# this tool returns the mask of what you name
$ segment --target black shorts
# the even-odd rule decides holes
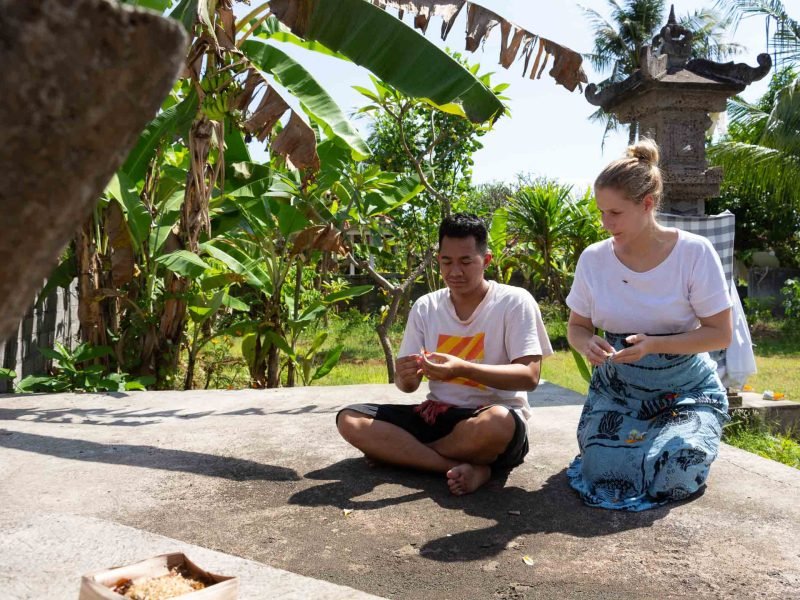
[[[453,407],[438,415],[434,424],[427,424],[419,414],[414,412],[415,405],[395,404],[369,404],[351,404],[341,410],[349,410],[363,414],[372,418],[393,424],[408,432],[423,444],[429,444],[451,433],[459,422],[476,416],[491,406],[473,409],[467,408]],[[493,472],[509,470],[522,463],[529,450],[526,425],[519,413],[509,408],[509,413],[514,416],[515,428],[513,436],[507,447],[491,465]],[[341,411],[336,416],[337,422]]]

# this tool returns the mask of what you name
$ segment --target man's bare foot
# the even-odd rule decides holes
[[[382,467],[386,464],[374,458],[364,455],[364,458],[366,462],[368,467],[373,468],[377,468]]]
[[[491,470],[489,466],[485,465],[474,465],[467,463],[463,463],[447,471],[448,485],[451,493],[458,496],[472,493],[486,483],[491,478]]]

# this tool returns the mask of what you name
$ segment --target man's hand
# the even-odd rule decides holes
[[[395,365],[395,378],[397,385],[401,390],[409,392],[415,391],[419,386],[422,379],[422,371],[419,365],[419,355],[416,354],[397,358]]]
[[[452,355],[442,353],[430,352],[420,354],[419,363],[422,372],[428,379],[436,381],[445,381],[465,375],[465,371],[468,367],[470,363]]]
[[[630,346],[616,353],[611,359],[614,363],[633,363],[638,361],[648,354],[653,352],[652,348],[653,340],[644,334],[635,334],[627,337],[625,340]]]
[[[601,365],[609,358],[615,355],[615,350],[605,339],[594,334],[588,341],[584,354],[593,366],[597,366]]]

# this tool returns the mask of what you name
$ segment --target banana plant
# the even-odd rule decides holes
[[[14,389],[19,393],[46,392],[58,392],[71,391],[75,392],[122,391],[145,390],[147,385],[153,383],[153,378],[146,377],[136,378],[124,373],[116,372],[108,373],[102,364],[87,364],[112,353],[112,348],[105,346],[95,346],[85,343],[79,345],[72,351],[57,341],[54,349],[39,348],[40,354],[53,361],[54,374],[45,376],[28,376],[21,380]]]
[[[301,351],[289,345],[286,340],[270,332],[269,335],[271,343],[279,347],[286,355],[289,361],[297,367],[303,385],[307,386],[328,374],[337,364],[341,356],[344,346],[338,345],[324,353],[319,351],[329,336],[327,332],[320,332],[314,339],[308,348]],[[293,381],[288,381],[290,387],[294,385]]]
[[[13,382],[17,375],[17,374],[14,370],[6,368],[0,368],[0,382],[7,381]]]
[[[242,351],[247,361],[253,384],[259,387],[278,387],[281,379],[281,351],[288,357],[291,374],[297,366],[303,367],[295,348],[300,335],[306,327],[320,319],[327,307],[334,302],[367,292],[372,287],[350,288],[338,296],[322,298],[306,307],[301,307],[302,274],[306,261],[317,258],[320,251],[342,251],[341,234],[318,218],[312,222],[305,214],[315,214],[314,203],[302,183],[285,176],[275,183],[268,196],[248,199],[238,195],[235,205],[227,198],[220,205],[220,214],[227,214],[220,221],[223,232],[202,245],[202,251],[226,265],[228,269],[242,278],[250,293],[246,296],[252,309],[249,319],[237,324],[237,329],[242,336]]]
[[[489,241],[488,246],[492,254],[492,265],[496,274],[497,280],[502,283],[509,283],[512,274],[516,265],[512,255],[513,251],[513,245],[509,234],[508,221],[508,213],[507,209],[503,207],[499,207],[492,215],[489,230]]]
[[[187,310],[197,291],[190,275],[182,274],[180,264],[190,260],[183,252],[199,255],[210,252],[253,250],[259,244],[243,231],[213,242],[212,220],[236,222],[235,214],[214,213],[225,203],[248,203],[266,189],[266,178],[234,193],[227,182],[236,177],[236,169],[251,162],[247,142],[253,138],[269,144],[271,159],[266,171],[276,169],[297,178],[302,187],[310,187],[319,164],[318,143],[327,141],[343,149],[351,162],[369,156],[369,149],[336,103],[305,68],[280,49],[281,44],[296,44],[368,66],[398,87],[442,105],[457,103],[471,119],[490,119],[498,114],[495,98],[474,75],[395,18],[362,1],[340,6],[351,23],[367,19],[375,28],[370,33],[350,31],[341,49],[323,46],[318,27],[307,38],[296,37],[269,15],[278,14],[279,2],[262,3],[237,21],[230,0],[130,0],[126,3],[164,11],[184,24],[192,39],[185,72],[112,181],[92,219],[83,226],[74,243],[74,270],[83,275],[79,281],[81,330],[86,341],[114,348],[113,354],[99,358],[157,378],[157,387],[170,387],[178,362],[178,349],[186,344]],[[270,258],[259,269],[245,260],[239,266],[265,298],[280,292],[287,267],[275,266],[284,261],[286,246],[261,247]],[[326,220],[308,219],[289,202],[276,206],[261,198],[285,226],[288,220],[304,226],[326,227]],[[404,50],[387,61],[378,57],[384,41],[401,35]],[[262,384],[277,384],[277,353],[273,347],[267,351],[272,368]],[[436,69],[396,69],[412,56]],[[286,92],[300,101],[296,112],[280,96]],[[272,314],[261,317],[261,323],[276,318]],[[336,6],[319,6],[329,13]],[[282,233],[293,237],[297,230]]]
[[[216,269],[209,267],[197,280],[199,284],[197,291],[191,297],[188,303],[188,311],[190,319],[186,342],[187,356],[187,366],[184,387],[186,391],[194,388],[195,367],[199,353],[211,342],[219,336],[231,333],[232,323],[227,327],[216,327],[214,321],[219,322],[220,313],[227,313],[231,322],[241,313],[247,313],[251,307],[231,293],[231,287],[236,286],[243,281],[240,277],[224,269]]]

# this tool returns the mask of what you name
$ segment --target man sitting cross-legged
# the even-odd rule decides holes
[[[541,358],[553,352],[535,300],[526,290],[486,280],[483,275],[492,257],[487,250],[487,230],[482,221],[473,215],[457,214],[443,220],[439,232],[439,267],[447,287],[419,298],[411,310],[396,366],[396,386],[407,394],[417,390],[424,375],[430,380],[427,400],[420,405],[354,404],[337,413],[337,426],[342,436],[370,459],[413,468],[445,473],[451,493],[458,495],[473,492],[489,480],[493,470],[508,470],[522,463],[528,449],[526,421],[530,413],[526,391],[535,389],[539,381]]]

